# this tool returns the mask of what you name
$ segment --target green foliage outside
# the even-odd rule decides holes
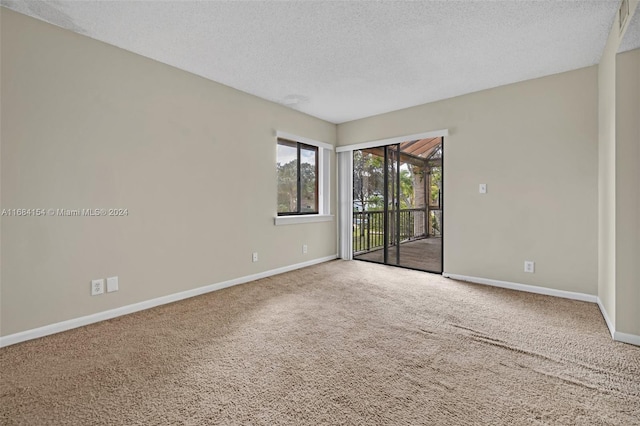
[[[298,179],[297,172],[297,161],[293,160],[285,164],[277,163],[278,189],[278,212],[295,212],[297,209],[297,183]],[[301,212],[317,210],[315,197],[316,191],[316,171],[314,165],[306,163],[301,163],[300,167],[301,193]]]
[[[431,178],[430,197],[432,201],[431,204],[437,204],[439,195],[440,193],[440,189],[439,185],[441,181],[441,167],[431,167]]]
[[[382,157],[360,151],[354,151],[354,182],[353,193],[354,205],[361,211],[378,211],[383,210],[384,176],[384,161]],[[423,172],[419,167],[409,165],[407,168],[400,168],[400,193],[399,200],[401,209],[417,208],[415,203],[414,184],[421,184]],[[441,180],[441,167],[431,167],[431,184],[429,194],[431,200],[430,204],[437,204],[440,191],[439,184]]]
[[[378,213],[384,211],[384,157],[361,151],[354,151],[354,185],[353,189],[354,209],[354,227],[353,232],[354,248],[363,249],[378,247],[382,245],[383,222]],[[429,175],[425,175],[425,170],[420,167],[404,163],[400,168],[400,193],[398,198],[401,215],[403,210],[417,208],[414,189],[414,185],[422,188],[424,178],[430,178],[427,194],[428,202],[432,206],[439,205],[440,189],[442,174],[442,167],[432,166]],[[407,219],[401,222],[400,236],[401,240],[406,236],[410,236],[414,231],[414,217],[406,211]],[[428,218],[433,229],[439,234],[440,228],[440,223],[437,215],[433,214]],[[393,181],[393,173],[389,179]],[[361,212],[371,212],[366,215]],[[395,226],[393,221],[391,226]]]

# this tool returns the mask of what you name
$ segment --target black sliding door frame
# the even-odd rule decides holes
[[[383,151],[383,258],[382,264],[426,272],[440,274],[444,273],[444,151],[444,137],[441,137],[440,192],[439,198],[440,216],[440,271],[431,270],[402,265],[400,245],[402,233],[401,227],[402,221],[400,210],[401,184],[401,175],[402,155],[400,143],[379,146]],[[430,200],[430,179],[425,179],[425,223],[425,233],[429,233],[428,221],[431,221],[428,207]],[[361,259],[354,257],[354,259],[376,263],[381,263],[375,260]],[[390,251],[391,246],[395,248],[395,256]]]
[[[400,216],[399,212],[400,204],[400,168],[401,164],[400,153],[400,144],[384,145],[384,170],[383,183],[384,187],[383,196],[384,210],[383,229],[383,262],[386,264],[393,264],[389,262],[389,250],[392,240],[395,244],[395,257],[396,265],[400,266]],[[391,227],[390,213],[393,213],[395,234],[390,242]],[[394,167],[394,159],[395,163],[394,181],[390,184],[389,177],[391,167]],[[389,190],[392,184],[395,186],[390,197]],[[395,157],[391,154],[395,151]],[[391,211],[388,210],[391,204]]]

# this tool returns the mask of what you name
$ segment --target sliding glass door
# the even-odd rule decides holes
[[[386,239],[384,261],[385,264],[400,265],[400,252],[399,248],[400,236],[399,194],[400,190],[400,153],[399,144],[391,145],[385,147],[386,170],[385,177],[386,199],[385,208],[386,206],[385,216],[387,223],[385,235]]]
[[[442,138],[433,138],[353,151],[353,259],[363,260],[440,273],[442,272],[442,234],[441,230],[442,206],[442,163],[441,158]],[[433,155],[438,153],[439,157],[434,160]]]

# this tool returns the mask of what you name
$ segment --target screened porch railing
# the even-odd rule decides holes
[[[353,250],[354,254],[365,252],[381,248],[384,246],[384,211],[353,211]],[[398,213],[400,217],[399,231],[400,242],[426,237],[427,232],[425,227],[426,223],[426,208],[416,208],[414,209],[400,209]],[[388,212],[389,218],[389,245],[395,245],[397,233],[396,209]]]

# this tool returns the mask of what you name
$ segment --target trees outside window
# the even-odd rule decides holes
[[[297,142],[280,139],[278,140],[277,163],[278,193],[278,215],[313,214],[318,214],[318,147]]]
[[[353,194],[354,203],[360,211],[377,211],[383,209],[383,188],[384,158],[370,153],[365,153],[361,149],[353,152],[354,157],[353,164],[354,171]]]

